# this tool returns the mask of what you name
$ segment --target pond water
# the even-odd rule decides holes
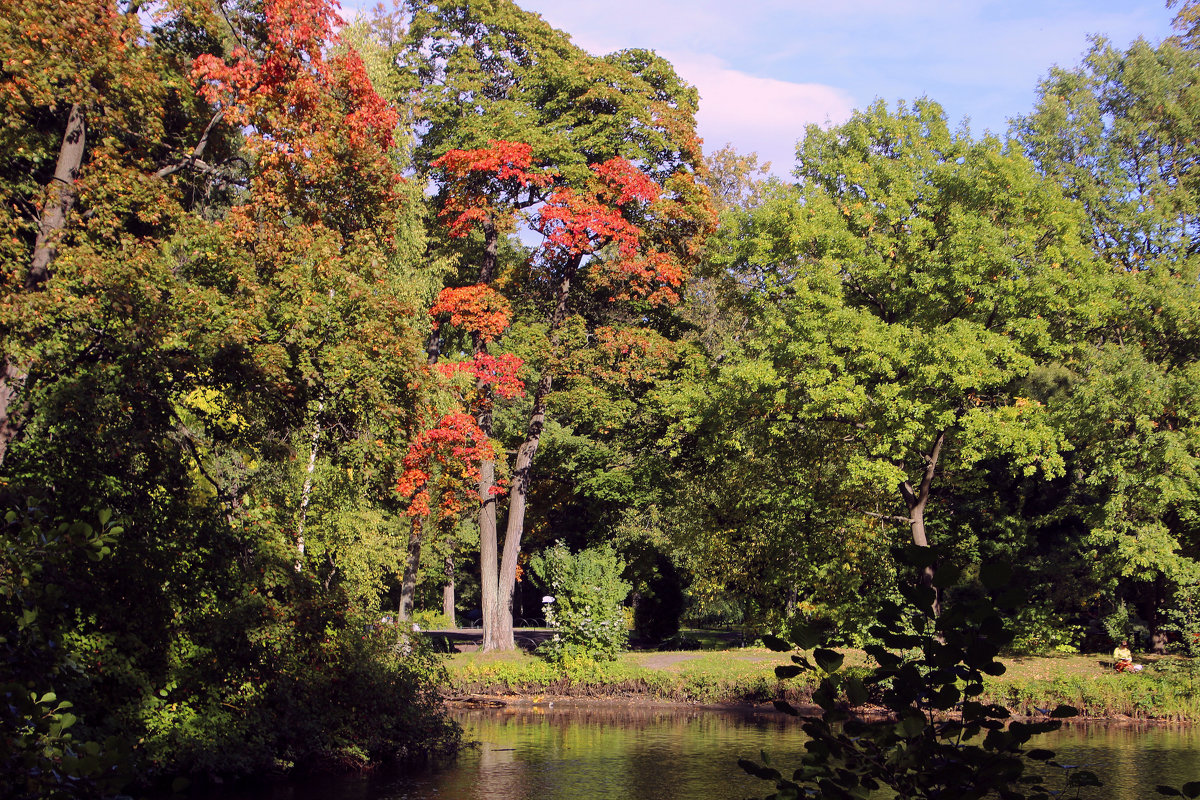
[[[686,798],[743,798],[771,793],[772,785],[744,774],[736,765],[737,757],[756,758],[764,748],[784,772],[803,749],[803,734],[796,722],[776,712],[748,713],[670,708],[632,708],[613,706],[534,707],[495,709],[456,709],[452,712],[476,746],[466,750],[455,765],[441,772],[402,778],[379,775],[309,781],[223,796],[223,800],[446,800],[678,800]],[[1085,723],[1042,737],[1039,745],[1056,750],[1062,763],[1085,765],[1100,774],[1106,785],[1082,796],[1109,799],[1156,797],[1155,784],[1200,780],[1200,727]]]

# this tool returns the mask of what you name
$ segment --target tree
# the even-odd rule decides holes
[[[464,437],[476,440],[471,450],[466,450],[464,441],[459,442],[452,454],[460,463],[456,476],[446,482],[441,520],[445,526],[452,525],[456,515],[462,508],[455,499],[458,483],[471,476],[476,480],[478,501],[490,509],[481,513],[481,555],[485,561],[495,560],[495,496],[504,492],[495,485],[495,454],[491,441],[491,412],[495,396],[510,399],[524,394],[524,384],[517,376],[524,362],[510,354],[492,356],[487,348],[510,324],[511,312],[504,298],[482,282],[474,286],[443,289],[429,312],[433,319],[429,355],[433,368],[431,376],[447,382],[462,374],[474,379],[472,387],[458,393],[453,412],[441,420],[440,426],[452,419],[461,441]],[[414,467],[409,466],[401,479],[399,491],[409,499],[409,516],[414,519],[401,595],[401,617],[406,619],[411,611],[422,538],[420,519],[428,515],[427,500],[419,503],[413,493],[414,479],[408,476]],[[468,361],[437,362],[444,317],[452,326],[470,335],[474,356]],[[433,431],[420,433],[405,460],[425,464],[416,474],[427,478],[429,456],[421,440]],[[490,598],[491,586],[483,586],[485,606]],[[446,472],[446,454],[441,454],[442,472]],[[453,616],[453,602],[448,607],[448,616]],[[465,418],[473,419],[471,426],[466,426]]]
[[[593,241],[573,243],[579,263],[548,269],[545,248],[536,269],[520,274],[528,283],[518,315],[543,316],[548,335],[567,319],[566,298],[574,275],[616,232],[601,215],[584,210],[597,192],[596,164],[616,164],[621,157],[663,190],[661,198],[639,223],[659,226],[642,232],[646,240],[656,242],[658,264],[643,263],[642,284],[673,262],[686,266],[696,258],[698,244],[714,224],[706,193],[694,177],[704,167],[694,129],[695,91],[681,82],[667,62],[645,51],[626,51],[601,59],[588,56],[564,35],[507,1],[485,3],[410,3],[411,23],[407,46],[397,54],[398,64],[416,85],[423,116],[417,159],[431,164],[442,187],[438,201],[445,215],[478,224],[483,247],[463,238],[477,272],[464,282],[489,282],[495,269],[498,237],[519,211],[545,199],[546,205],[530,223],[536,230],[549,223],[548,210],[562,222],[587,230],[591,213]],[[513,521],[524,517],[524,495],[511,502],[503,564],[492,564],[493,501],[481,485],[481,571],[483,575],[485,648],[512,648],[509,604],[521,536]],[[532,459],[544,421],[537,423],[538,436],[527,434],[517,460]],[[533,393],[534,417],[545,418],[544,400]],[[520,175],[539,174],[553,180],[523,183]],[[496,575],[496,602],[491,601],[491,575]],[[485,483],[490,478],[487,465],[481,471]]]
[[[1196,568],[1200,462],[1196,462],[1197,416],[1193,399],[1197,391],[1197,234],[1200,230],[1200,199],[1195,171],[1198,56],[1194,41],[1187,37],[1153,46],[1140,39],[1123,52],[1098,39],[1077,69],[1054,69],[1041,85],[1036,111],[1014,123],[1021,144],[1040,170],[1088,209],[1087,239],[1096,257],[1111,270],[1115,301],[1064,379],[1070,390],[1053,393],[1051,408],[1072,443],[1071,472],[1078,477],[1064,494],[1061,511],[1083,520],[1086,549],[1105,597],[1115,603],[1132,590],[1153,626],[1175,590],[1186,592]],[[1194,16],[1190,3],[1181,10],[1177,25]]]
[[[441,722],[420,655],[402,661],[380,637],[362,638],[383,573],[391,571],[378,544],[402,517],[394,489],[422,402],[424,309],[437,288],[424,263],[421,189],[404,183],[393,136],[398,116],[374,91],[356,54],[333,48],[334,7],[281,0],[218,14],[206,4],[175,4],[150,17],[139,4],[68,2],[49,8],[25,4],[3,20],[4,190],[5,269],[0,327],[4,355],[25,372],[9,402],[0,496],[15,516],[4,536],[21,539],[95,516],[91,509],[110,506],[123,525],[99,562],[74,545],[44,556],[57,575],[47,637],[72,667],[45,678],[75,705],[79,732],[101,741],[111,734],[135,746],[129,761],[151,779],[164,771],[248,773],[291,753],[300,759],[382,758],[425,740],[436,748],[456,738]],[[40,193],[54,178],[63,135],[79,106],[86,136],[69,192]],[[378,723],[349,725],[349,710],[367,695],[391,708]],[[58,208],[62,227],[40,230],[38,215]]]
[[[754,330],[746,349],[759,375],[755,391],[774,398],[767,416],[775,422],[774,446],[794,447],[795,439],[824,438],[823,452],[842,450],[841,493],[862,502],[861,493],[882,486],[896,487],[903,513],[893,513],[886,498],[845,510],[905,525],[917,546],[929,545],[929,513],[936,500],[936,479],[946,471],[967,471],[986,458],[1001,457],[1020,473],[1054,475],[1062,471],[1062,438],[1042,405],[1022,393],[1021,382],[1039,363],[1064,356],[1099,317],[1103,284],[1078,236],[1081,212],[1024,160],[994,139],[972,140],[966,132],[951,133],[937,104],[924,100],[891,112],[880,102],[827,132],[811,127],[798,150],[797,189],[781,192],[741,215],[725,235],[726,254],[715,257],[744,282]],[[819,485],[816,474],[799,486]]]

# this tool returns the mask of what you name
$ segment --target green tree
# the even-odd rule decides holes
[[[1063,512],[1081,517],[1087,531],[1085,543],[1106,596],[1113,604],[1131,591],[1153,625],[1163,602],[1179,587],[1184,593],[1196,568],[1200,464],[1197,460],[1197,343],[1199,339],[1196,236],[1200,229],[1200,196],[1192,164],[1198,155],[1195,128],[1200,95],[1196,88],[1200,57],[1190,39],[1152,45],[1140,39],[1123,52],[1097,39],[1079,67],[1053,70],[1041,85],[1036,111],[1014,123],[1021,144],[1041,170],[1088,210],[1087,240],[1096,256],[1111,270],[1115,299],[1106,318],[1064,376],[1069,389],[1050,396],[1060,427],[1072,434],[1071,473],[1078,476],[1063,502]]]
[[[724,249],[713,256],[744,284],[751,328],[743,355],[727,368],[732,383],[738,371],[753,375],[753,392],[770,399],[762,413],[771,424],[770,446],[814,450],[833,460],[837,495],[849,499],[844,512],[904,524],[918,547],[930,543],[929,521],[941,476],[968,473],[986,458],[1001,458],[1017,473],[1061,474],[1063,438],[1043,406],[1020,387],[1036,366],[1064,356],[1097,322],[1103,309],[1104,283],[1078,235],[1083,212],[1021,157],[991,137],[975,141],[965,131],[951,132],[938,105],[926,100],[891,111],[880,102],[827,132],[811,127],[798,150],[797,188],[780,191],[738,217],[723,235]],[[827,458],[799,456],[793,494],[829,485],[821,476]],[[880,486],[898,487],[892,498],[871,493]],[[953,549],[953,521],[940,524]]]
[[[397,547],[381,547],[400,519],[394,486],[422,392],[423,292],[432,295],[435,281],[423,265],[422,191],[403,182],[393,136],[399,116],[376,94],[356,53],[331,47],[337,19],[330,4],[277,1],[220,13],[205,3],[171,6],[144,25],[138,4],[73,2],[51,8],[24,4],[3,21],[5,134],[4,272],[0,340],[7,362],[24,372],[8,384],[1,496],[6,509],[34,504],[40,530],[89,516],[86,506],[111,506],[126,524],[99,563],[34,554],[60,573],[55,644],[73,666],[54,688],[75,703],[79,741],[115,736],[136,746],[129,762],[146,777],[165,772],[248,773],[284,758],[381,759],[455,741],[429,691],[433,668],[419,656],[402,660],[383,636],[362,637],[382,577],[395,571]],[[392,707],[377,724],[351,726],[348,712],[370,695]],[[71,146],[68,163],[57,157],[65,129]],[[73,185],[54,187],[64,162]],[[57,207],[53,231],[38,226]],[[63,32],[78,37],[78,48],[64,46]]]

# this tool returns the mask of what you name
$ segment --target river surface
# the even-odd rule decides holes
[[[804,735],[795,721],[775,712],[747,713],[687,709],[610,706],[539,706],[497,709],[456,709],[451,713],[477,745],[466,750],[454,765],[437,773],[400,778],[380,775],[314,780],[222,796],[223,800],[556,800],[669,800],[760,797],[772,792],[772,784],[745,775],[736,764],[738,757],[757,758],[764,749],[785,774],[803,749]],[[1160,797],[1153,786],[1200,780],[1200,727],[1083,723],[1040,738],[1037,745],[1055,750],[1061,763],[1085,765],[1102,776],[1105,786],[1081,797],[1108,800]]]

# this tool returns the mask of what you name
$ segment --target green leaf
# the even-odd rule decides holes
[[[809,650],[817,646],[821,641],[821,634],[817,629],[804,625],[798,625],[791,630],[791,637],[797,648],[805,650]]]
[[[851,705],[857,706],[865,703],[869,700],[869,695],[865,686],[861,678],[855,676],[849,678],[846,683],[846,690],[847,698]]]
[[[981,583],[988,589],[994,591],[1008,583],[1012,576],[1012,569],[1010,565],[1004,562],[988,562],[980,566],[979,576]]]
[[[780,700],[776,700],[772,702],[776,710],[791,716],[798,716],[800,712],[790,704],[785,701]]]
[[[803,673],[803,668],[791,665],[776,666],[774,672],[778,680],[785,680],[793,678]]]
[[[777,652],[787,652],[793,649],[792,645],[783,639],[775,635],[767,634],[762,637],[763,644],[768,648]]]
[[[823,648],[819,648],[813,651],[813,657],[819,667],[827,673],[832,673],[837,671],[842,665],[844,661],[844,656],[833,650]]]
[[[909,739],[918,736],[925,730],[926,724],[926,720],[919,713],[906,716],[897,726],[897,731]]]
[[[112,516],[112,510],[107,508],[98,512],[98,518],[102,526],[107,525]]]
[[[961,568],[951,562],[938,567],[934,575],[933,585],[940,589],[950,588],[957,584],[962,574]]]

